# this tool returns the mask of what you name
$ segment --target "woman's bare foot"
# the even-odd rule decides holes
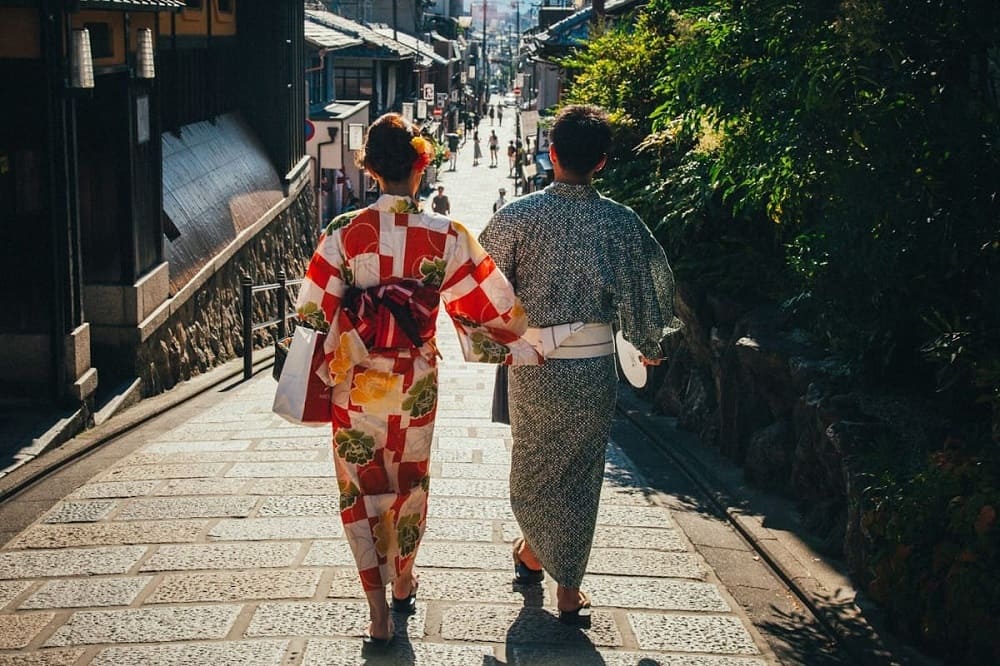
[[[590,603],[589,597],[578,588],[566,588],[561,586],[557,586],[557,606],[560,611],[575,611]]]
[[[368,636],[377,641],[387,641],[391,639],[394,633],[394,626],[391,614],[388,606],[384,606],[380,611],[372,610],[370,617],[371,620],[368,627]]]
[[[401,574],[393,581],[392,588],[392,594],[395,599],[407,599],[416,589],[419,582],[418,577],[411,572],[405,574]]]
[[[522,540],[519,548],[517,552],[518,559],[527,567],[534,570],[539,570],[543,568],[542,564],[538,560],[536,556],[526,540]]]

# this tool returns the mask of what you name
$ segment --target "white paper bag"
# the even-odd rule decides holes
[[[289,422],[309,426],[318,426],[329,424],[332,419],[332,389],[317,375],[317,371],[324,363],[323,343],[326,334],[300,325],[295,329],[290,347],[279,380],[272,408],[274,412]]]

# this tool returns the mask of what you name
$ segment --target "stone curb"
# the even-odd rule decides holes
[[[742,470],[698,442],[693,434],[678,430],[671,418],[650,413],[649,407],[627,389],[619,388],[619,412],[658,445],[660,449],[693,480],[777,575],[858,663],[867,666],[940,666],[941,662],[922,654],[888,633],[882,611],[856,589],[846,573],[793,532],[765,527],[760,517],[779,518],[778,523],[787,524],[795,522],[796,510],[790,501],[755,490],[742,481]],[[692,440],[692,446],[685,447],[665,436],[665,432],[676,432],[681,438]],[[755,510],[759,505],[765,505],[767,510]]]

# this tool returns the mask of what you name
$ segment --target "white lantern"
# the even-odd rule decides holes
[[[84,89],[89,88],[94,88],[94,72],[89,33],[88,29],[74,29],[72,33],[71,73],[70,82],[71,87]]]
[[[138,29],[138,38],[136,56],[136,77],[144,79],[151,79],[155,78],[155,66],[152,30],[148,28]]]

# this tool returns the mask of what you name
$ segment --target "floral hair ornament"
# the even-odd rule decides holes
[[[414,170],[422,171],[430,164],[434,150],[433,144],[422,136],[418,136],[411,139],[410,144],[412,148],[416,151],[417,156],[414,160],[413,165]]]

